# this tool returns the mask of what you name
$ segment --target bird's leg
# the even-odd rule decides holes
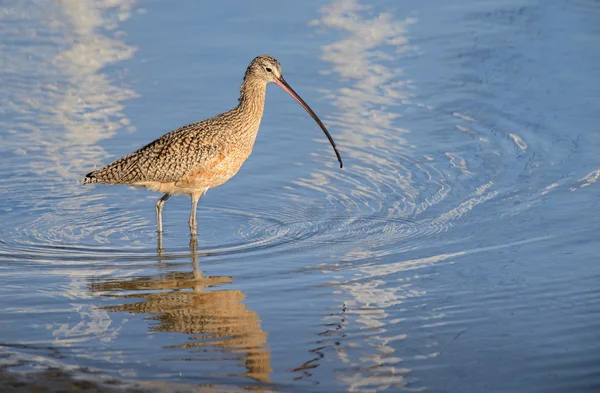
[[[157,201],[156,206],[156,207],[157,229],[158,233],[162,233],[162,211],[164,203],[170,198],[171,194],[167,193]]]
[[[192,201],[191,212],[189,221],[190,231],[191,235],[195,237],[197,234],[197,226],[196,213],[198,201],[202,193],[203,192],[195,192],[191,194]]]

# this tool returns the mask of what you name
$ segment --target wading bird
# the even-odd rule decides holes
[[[101,183],[108,184],[123,184],[136,187],[142,187],[165,194],[156,202],[157,231],[162,234],[162,211],[164,203],[174,194],[183,194],[191,196],[192,203],[189,224],[191,234],[196,235],[197,231],[196,210],[199,197],[209,189],[223,184],[236,174],[251,153],[263,114],[267,84],[273,82],[297,100],[319,125],[331,143],[341,167],[343,166],[341,157],[333,139],[319,118],[297,93],[284,81],[280,64],[275,58],[267,55],[261,55],[252,60],[247,69],[240,90],[239,104],[231,110],[211,118],[184,126],[168,133],[136,151],[86,175],[83,184]]]

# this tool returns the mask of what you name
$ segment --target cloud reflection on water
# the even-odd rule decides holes
[[[85,170],[106,161],[108,155],[97,142],[111,138],[118,132],[133,129],[123,110],[123,102],[137,96],[134,91],[106,72],[105,68],[133,56],[135,48],[124,43],[117,28],[119,23],[129,18],[134,0],[64,0],[56,2],[35,1],[17,2],[0,14],[2,21],[0,29],[5,45],[0,54],[0,62],[3,66],[3,93],[0,97],[0,108],[4,108],[6,115],[0,117],[1,134],[0,163],[7,169],[0,181],[10,202],[35,210],[39,215],[31,222],[14,221],[13,226],[22,236],[8,242],[26,240],[38,244],[48,244],[80,242],[91,237],[100,242],[112,235],[123,234],[127,217],[106,217],[107,206],[98,202],[99,195],[89,195],[81,186],[81,177]],[[129,217],[126,228],[135,230],[143,223],[139,218]],[[19,198],[23,183],[30,184],[35,178],[35,187],[28,188],[29,198]],[[84,209],[90,214],[85,217],[78,213]],[[48,195],[52,196],[52,209],[48,205]],[[107,218],[113,225],[107,225],[102,218]]]
[[[336,131],[344,155],[348,156],[346,171],[320,170],[306,178],[296,181],[296,185],[321,191],[349,209],[358,208],[368,213],[376,213],[391,217],[405,217],[417,214],[445,197],[449,188],[442,173],[431,163],[415,157],[412,151],[414,148],[405,137],[411,132],[402,125],[400,119],[410,111],[427,111],[426,106],[411,101],[413,85],[398,66],[399,57],[414,50],[409,44],[405,34],[410,25],[417,22],[412,17],[399,20],[389,13],[372,14],[370,7],[353,0],[339,0],[324,6],[320,9],[321,17],[309,23],[322,32],[335,31],[342,34],[342,39],[322,47],[322,58],[330,67],[323,72],[339,80],[339,89],[322,91],[337,110],[326,118],[330,128]],[[386,210],[381,209],[384,202]]]
[[[327,74],[337,79],[343,87],[323,93],[333,102],[336,112],[328,118],[331,128],[341,131],[342,150],[349,156],[347,173],[339,174],[328,171],[296,183],[321,190],[329,195],[342,195],[333,184],[343,184],[349,190],[353,204],[342,202],[350,215],[356,215],[356,206],[376,216],[394,220],[400,217],[416,217],[445,198],[451,190],[442,172],[425,159],[417,158],[407,136],[411,132],[400,125],[403,115],[414,110],[427,111],[431,109],[411,101],[412,83],[397,65],[401,54],[413,50],[406,36],[407,28],[417,20],[410,18],[400,20],[388,13],[374,13],[369,7],[355,0],[340,0],[321,7],[321,17],[310,24],[326,32],[342,32],[340,40],[322,47],[322,59],[330,65]],[[406,273],[462,254],[441,255],[393,263],[378,259],[387,255],[398,254],[399,250],[413,248],[446,228],[449,221],[440,217],[412,222],[408,219],[400,225],[384,226],[393,230],[371,235],[340,259],[353,262],[355,276],[351,279],[331,282],[338,288],[335,292],[347,308],[345,320],[341,325],[342,330],[356,328],[370,332],[361,338],[348,336],[334,349],[345,367],[339,369],[338,379],[347,385],[348,391],[368,391],[405,386],[409,368],[402,367],[403,359],[397,352],[398,342],[407,338],[399,324],[402,319],[396,312],[407,299],[425,295],[412,286],[420,275]],[[466,163],[457,155],[446,156],[466,171]],[[336,178],[335,182],[325,182],[326,178]],[[390,242],[400,245],[391,248]]]
[[[101,162],[107,155],[95,144],[100,140],[110,138],[121,129],[131,129],[130,123],[123,112],[122,101],[136,97],[135,92],[118,84],[102,71],[108,65],[131,57],[136,49],[125,44],[116,37],[110,37],[99,30],[114,26],[115,22],[127,19],[133,2],[128,0],[119,1],[64,0],[55,3],[41,2],[23,2],[4,14],[2,31],[7,51],[3,50],[2,61],[5,76],[4,89],[0,102],[8,115],[1,125],[9,130],[4,146],[8,153],[20,155],[33,155],[37,159],[28,161],[38,176],[58,176],[63,179],[79,179],[81,168]],[[26,39],[29,44],[21,45],[14,41]]]
[[[77,252],[82,240],[94,236],[98,240],[123,230],[125,224],[135,228],[136,222],[122,216],[117,220],[105,216],[106,206],[91,208],[85,216],[81,212],[90,199],[83,198],[79,178],[84,167],[101,163],[107,155],[97,142],[114,136],[119,131],[132,129],[123,111],[123,101],[135,97],[136,93],[104,72],[104,68],[132,56],[136,48],[123,43],[116,27],[129,17],[134,0],[64,0],[53,2],[33,1],[15,1],[0,5],[0,33],[2,37],[0,59],[3,88],[0,98],[0,139],[0,162],[6,170],[0,178],[7,205],[28,210],[27,214],[15,215],[15,220],[2,225],[8,236],[4,238],[8,247],[7,254],[19,252],[46,266],[58,265],[57,270],[47,269],[46,273],[68,278],[59,287],[60,296],[73,300],[69,314],[75,316],[67,322],[55,322],[48,325],[55,346],[69,347],[80,357],[99,358],[98,352],[107,360],[116,361],[120,353],[96,351],[94,355],[80,343],[93,340],[103,345],[115,339],[120,328],[112,326],[107,312],[94,309],[94,304],[85,302],[90,298],[84,278],[88,273],[62,249],[58,264],[54,258],[61,245]],[[28,198],[22,198],[23,184],[27,184]],[[60,268],[70,264],[75,265],[74,269]],[[116,271],[107,269],[106,274]]]

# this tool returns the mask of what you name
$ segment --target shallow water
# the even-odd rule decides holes
[[[580,392],[600,389],[600,304],[598,242],[600,82],[600,3],[592,0],[520,0],[402,1],[310,1],[282,6],[280,2],[191,2],[66,0],[54,2],[28,0],[0,3],[0,253],[1,349],[3,362],[23,371],[49,366],[71,370],[78,366],[102,375],[132,380],[198,384],[222,389],[324,392],[424,390],[446,392]],[[165,204],[163,252],[157,252],[153,205],[160,195],[123,187],[81,186],[82,175],[135,149],[174,128],[233,107],[246,63],[264,51],[280,59],[287,80],[323,119],[340,147],[346,167],[339,169],[327,140],[304,111],[278,88],[270,86],[262,125],[253,154],[236,177],[200,199],[198,247],[190,249],[187,222],[190,199],[174,197]]]

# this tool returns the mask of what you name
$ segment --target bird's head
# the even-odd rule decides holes
[[[282,79],[282,71],[280,63],[274,57],[267,55],[260,55],[253,60],[248,67],[244,79],[248,78],[250,76],[260,79],[267,83],[273,82],[276,83]]]

